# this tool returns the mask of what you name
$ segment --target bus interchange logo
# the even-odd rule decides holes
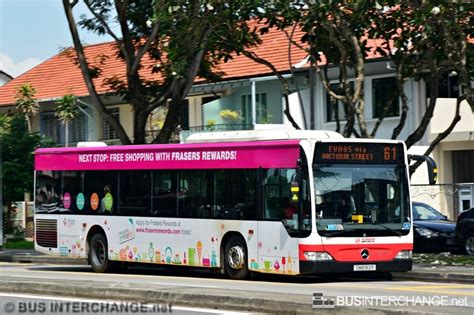
[[[313,293],[313,297],[312,306],[314,309],[321,308],[331,308],[331,309],[335,308],[335,300],[331,298],[325,298],[323,297],[323,293]]]

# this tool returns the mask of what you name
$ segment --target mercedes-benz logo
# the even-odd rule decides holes
[[[369,255],[369,251],[367,249],[363,249],[361,252],[361,258],[364,259],[368,259]]]

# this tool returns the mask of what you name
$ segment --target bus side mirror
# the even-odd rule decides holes
[[[437,180],[437,167],[436,163],[431,157],[423,155],[408,155],[409,162],[412,160],[426,162],[427,164],[428,170],[429,184],[432,185],[436,184]]]

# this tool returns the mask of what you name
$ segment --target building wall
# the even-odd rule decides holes
[[[404,90],[409,100],[408,105],[410,109],[407,116],[404,127],[396,139],[405,140],[408,136],[417,126],[417,119],[420,110],[417,105],[419,83],[409,80],[404,86]],[[316,104],[318,105],[315,112],[315,121],[316,129],[328,130],[335,131],[337,126],[335,121],[327,122],[327,94],[320,80],[318,78],[316,90]],[[373,117],[374,108],[373,107],[373,97],[372,80],[379,78],[393,77],[393,74],[384,74],[370,75],[366,76],[364,85],[365,105],[364,115],[369,133],[371,133],[378,119]],[[400,123],[400,115],[393,117],[387,117],[383,119],[382,123],[378,129],[375,138],[384,139],[391,139],[394,128]],[[344,127],[346,120],[340,120],[341,132]],[[400,102],[400,114],[401,112],[401,100]]]
[[[461,204],[462,199],[470,198],[472,206],[474,203],[474,183],[459,183],[455,181],[453,174],[453,152],[457,151],[474,150],[474,116],[467,102],[462,102],[460,109],[461,120],[457,124],[450,135],[440,142],[433,152],[433,157],[437,163],[439,172],[438,177],[438,184],[434,186],[415,186],[412,190],[412,196],[414,200],[426,202],[438,209],[449,217],[455,219],[460,211],[462,211]],[[454,118],[456,101],[455,99],[443,99],[438,99],[432,119],[426,133],[427,142],[428,144],[432,141],[442,132],[448,127]],[[468,192],[470,187],[471,194],[466,196],[466,189]],[[472,165],[474,168],[474,161]]]

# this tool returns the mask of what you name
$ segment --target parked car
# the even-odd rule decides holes
[[[414,242],[414,252],[436,252],[455,251],[459,246],[455,238],[455,233],[456,223],[448,220],[446,216],[442,214],[429,205],[421,202],[412,202],[413,212]]]
[[[461,251],[466,254],[470,255],[474,255],[474,208],[472,208],[459,214],[456,226],[455,232],[456,238],[461,246]]]

